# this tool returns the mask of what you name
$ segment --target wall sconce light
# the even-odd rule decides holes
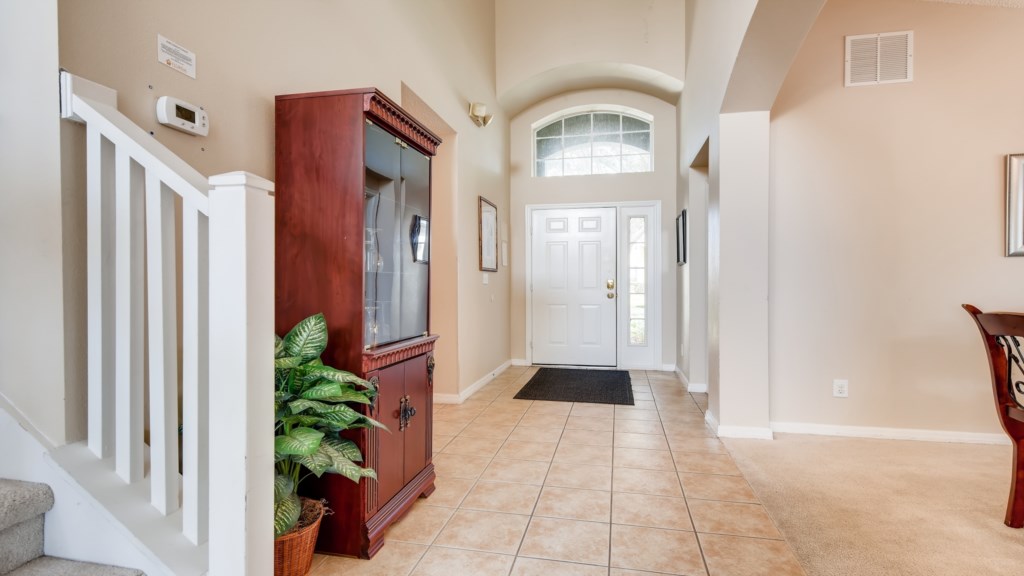
[[[487,114],[486,104],[478,102],[472,102],[469,106],[469,116],[477,126],[482,127],[486,126],[491,122],[493,115]]]

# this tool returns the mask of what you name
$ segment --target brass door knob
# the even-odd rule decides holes
[[[613,299],[615,298],[615,294],[610,292],[606,294],[608,299]]]
[[[615,283],[614,279],[610,279],[606,281],[606,286],[608,290],[613,290],[615,287]]]

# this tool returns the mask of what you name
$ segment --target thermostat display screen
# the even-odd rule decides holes
[[[196,118],[195,111],[176,104],[175,107],[175,113],[176,117],[182,120],[192,123],[196,123]]]

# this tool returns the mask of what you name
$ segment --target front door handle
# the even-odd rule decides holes
[[[606,281],[606,286],[608,290],[614,290],[615,286],[615,281],[614,279],[610,279]]]
[[[611,292],[607,293],[607,298],[609,299],[613,299],[615,298],[615,294]]]

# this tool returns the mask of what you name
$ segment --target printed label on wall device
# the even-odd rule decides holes
[[[196,78],[196,62],[195,53],[168,39],[158,34],[158,61],[167,66],[194,79]]]

